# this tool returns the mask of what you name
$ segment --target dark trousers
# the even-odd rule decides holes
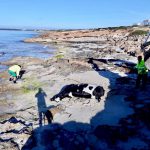
[[[142,87],[144,87],[145,89],[147,82],[147,76],[149,75],[145,74],[138,74],[136,82],[136,85],[137,89],[140,85],[140,84],[142,80]]]

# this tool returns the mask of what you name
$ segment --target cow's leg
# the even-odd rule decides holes
[[[71,92],[69,92],[68,95],[69,98],[72,98],[73,97],[73,93]]]

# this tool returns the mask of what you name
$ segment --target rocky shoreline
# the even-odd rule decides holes
[[[42,33],[40,37],[30,39],[26,39],[25,42],[38,42],[46,44],[52,44],[58,47],[60,53],[65,53],[65,57],[72,57],[69,55],[70,56],[67,55],[68,51],[71,51],[71,55],[73,53],[77,53],[81,54],[84,53],[84,58],[89,57],[90,53],[93,57],[93,53],[97,53],[94,56],[97,58],[101,57],[104,55],[106,55],[106,51],[110,54],[116,51],[120,51],[131,54],[135,55],[140,52],[140,46],[144,39],[144,35],[132,35],[131,33],[138,29],[131,28],[133,29],[128,28],[130,29],[114,30],[105,29],[93,30],[87,30],[67,31],[59,31],[61,32],[55,31],[50,31],[43,34]],[[103,55],[102,51],[103,52],[105,53]]]
[[[31,39],[27,39],[26,42],[40,42],[47,46],[51,45],[55,46],[58,50],[53,58],[44,60],[28,57],[18,57],[6,62],[2,62],[1,65],[11,65],[19,62],[25,71],[25,73],[20,81],[15,85],[8,81],[8,76],[7,71],[2,72],[0,76],[1,87],[0,90],[1,129],[0,134],[0,149],[47,149],[102,149],[119,149],[123,150],[136,149],[143,149],[148,150],[150,146],[149,138],[149,122],[148,120],[150,111],[149,106],[149,84],[145,91],[138,90],[134,89],[136,76],[133,67],[136,62],[136,57],[140,53],[140,45],[145,36],[129,36],[132,29],[122,30],[108,30],[101,30],[57,31],[46,32],[39,37]],[[99,103],[92,99],[86,99],[74,98],[70,99],[66,98],[59,103],[49,101],[50,98],[57,93],[66,85],[73,83],[89,83],[103,86],[105,90],[105,94],[102,98],[101,102]],[[40,117],[40,112],[47,109],[51,111],[53,116],[52,124],[48,124],[47,120],[41,117],[42,127],[39,123]],[[42,99],[42,108],[38,104],[38,99]],[[38,90],[42,89],[44,96]]]

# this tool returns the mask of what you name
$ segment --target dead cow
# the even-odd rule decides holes
[[[50,99],[51,101],[55,101],[58,102],[64,98],[67,97],[71,98],[73,97],[88,98],[93,98],[99,101],[97,102],[100,102],[101,98],[104,94],[104,90],[102,86],[93,85],[89,84],[71,84],[69,85],[65,85],[67,86],[63,87],[61,91],[57,94],[51,98]]]

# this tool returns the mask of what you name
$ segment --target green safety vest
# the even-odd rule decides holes
[[[145,65],[145,64],[144,60],[141,60],[140,64],[138,61],[138,63],[135,67],[137,68],[138,72],[138,74],[147,74],[148,70]]]

